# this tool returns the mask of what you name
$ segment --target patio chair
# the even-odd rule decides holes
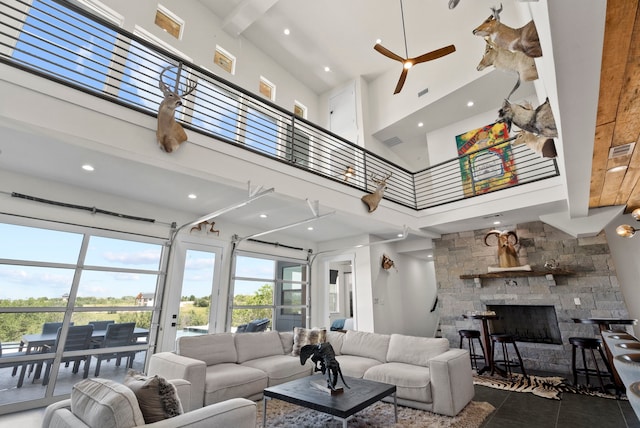
[[[58,330],[63,324],[63,322],[45,322],[42,326],[41,335],[51,334],[57,334]],[[31,353],[40,352],[48,352],[48,350],[43,347],[38,347],[31,350]],[[34,369],[34,364],[29,364],[28,376],[30,376]],[[12,375],[16,375],[17,366],[13,371]],[[70,326],[73,326],[75,324],[72,322],[70,322]],[[68,366],[68,364],[65,365]]]
[[[265,331],[270,323],[270,319],[266,318],[262,319],[259,319],[249,322],[246,328],[246,332],[260,332]]]
[[[107,320],[105,321],[89,321],[88,324],[90,324],[94,326],[94,332],[97,331],[102,330],[106,331],[108,325],[110,324],[114,324],[116,320]],[[92,338],[92,343],[94,348],[98,348],[102,347],[103,338],[101,337],[95,337],[97,338]]]
[[[89,321],[88,324],[90,324],[94,326],[94,331],[99,330],[106,330],[108,325],[116,323],[115,322],[115,320],[108,320],[104,321]]]
[[[89,350],[91,347],[91,339],[93,332],[93,325],[83,325],[79,326],[69,326],[66,341],[64,345],[64,352],[80,350]],[[91,355],[86,355],[72,356],[62,358],[61,362],[67,363],[74,362],[73,366],[72,373],[77,373],[81,362],[84,361],[84,368],[83,379],[88,377]],[[43,364],[46,364],[45,373],[43,379],[43,385],[47,385],[53,360],[48,360]],[[53,346],[49,348],[49,352],[54,352],[58,349],[62,328],[59,328],[55,342]],[[38,377],[35,375],[34,380]]]
[[[17,368],[21,366],[21,369],[17,387],[19,388],[22,387],[24,379],[26,367],[26,363],[6,362],[6,357],[15,357],[27,355],[25,351],[13,352],[7,355],[6,353],[3,355],[2,343],[0,341],[0,368],[13,368],[12,376],[15,376],[17,372]]]
[[[121,323],[109,324],[102,344],[102,348],[130,346],[136,343],[133,334],[135,326],[135,322],[129,323]],[[94,376],[99,376],[102,361],[105,360],[116,359],[116,366],[119,366],[122,358],[127,358],[127,368],[131,368],[133,364],[133,360],[135,356],[135,351],[118,352],[95,355],[97,361]]]

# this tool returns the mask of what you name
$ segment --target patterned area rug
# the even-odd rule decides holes
[[[542,397],[550,399],[561,400],[561,394],[562,392],[594,396],[611,399],[619,399],[626,400],[626,396],[618,397],[614,394],[605,393],[587,387],[583,385],[575,386],[568,384],[566,379],[562,377],[552,377],[530,376],[527,378],[519,374],[515,374],[512,380],[501,377],[495,377],[474,374],[474,384],[498,389],[519,392],[527,392]]]
[[[361,411],[348,421],[349,428],[382,427],[405,428],[478,428],[490,413],[495,409],[491,404],[484,402],[470,402],[456,417],[448,417],[421,410],[398,406],[398,423],[394,422],[393,404],[378,402],[373,405]],[[274,399],[268,402],[267,409],[267,427],[308,428],[342,428],[342,420],[334,419],[329,415]],[[257,405],[258,409],[257,428],[262,428],[262,416],[263,404],[261,400]]]

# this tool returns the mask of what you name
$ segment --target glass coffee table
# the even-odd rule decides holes
[[[310,382],[314,382],[326,385],[326,375],[317,374],[264,389],[263,412],[263,427],[266,427],[267,402],[271,399],[278,399],[286,402],[322,412],[342,420],[344,428],[348,427],[347,422],[353,415],[389,395],[393,395],[394,403],[395,422],[397,423],[397,409],[396,386],[389,384],[362,379],[344,377],[350,389],[345,387],[343,393],[333,395],[314,386]],[[341,387],[343,383],[339,382],[337,387]]]

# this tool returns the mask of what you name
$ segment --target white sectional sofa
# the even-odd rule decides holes
[[[337,332],[327,332],[327,340],[332,344],[344,375],[397,385],[397,398],[399,404],[452,416],[461,411],[474,396],[472,373],[468,351],[461,349],[449,349],[448,339],[415,337],[396,334],[387,335],[349,330],[345,333]],[[280,333],[271,331],[262,333],[245,333],[237,334],[225,333],[178,338],[176,352],[165,352],[154,354],[151,358],[148,373],[172,379],[179,378],[187,380],[192,384],[190,409],[196,408],[237,397],[242,397],[254,400],[261,399],[264,388],[309,375],[314,370],[310,360],[303,366],[297,356],[292,356],[293,333]]]

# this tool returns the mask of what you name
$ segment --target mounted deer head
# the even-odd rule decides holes
[[[181,95],[179,89],[180,76],[182,68],[178,66],[178,71],[176,77],[176,82],[173,90],[163,81],[165,71],[175,66],[168,66],[163,69],[159,78],[159,89],[162,91],[164,98],[159,107],[157,119],[158,119],[157,130],[157,141],[163,151],[170,153],[179,147],[180,144],[187,140],[187,135],[183,128],[175,119],[175,109],[182,104],[182,99],[195,90],[197,84],[189,80],[186,88]]]
[[[364,195],[361,199],[368,207],[368,212],[370,213],[376,210],[383,196],[386,185],[387,180],[391,177],[392,173],[391,172],[383,179],[377,179],[375,175],[371,175],[371,179],[377,186],[375,191],[370,194]]]

